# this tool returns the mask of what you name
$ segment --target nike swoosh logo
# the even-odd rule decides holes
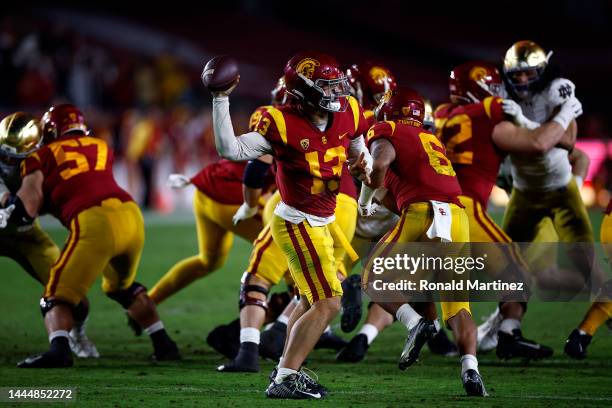
[[[520,341],[517,341],[517,343],[525,346],[530,348],[539,350],[540,349],[540,345],[535,345],[533,344]]]
[[[300,391],[304,394],[311,396],[315,398],[321,398],[321,394],[319,393],[315,393],[317,394],[309,393],[304,391]]]
[[[339,136],[339,139],[342,139],[349,133],[347,132],[344,133]]]

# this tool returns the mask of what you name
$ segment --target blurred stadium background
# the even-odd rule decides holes
[[[549,4],[523,5],[511,2],[473,3],[468,9],[458,4],[445,15],[424,15],[412,2],[386,1],[375,4],[337,1],[305,4],[301,14],[279,1],[230,0],[191,9],[174,4],[171,10],[164,4],[139,8],[132,5],[114,5],[112,12],[95,5],[39,6],[26,10],[7,7],[0,18],[0,115],[20,110],[39,114],[52,104],[67,100],[83,108],[94,134],[111,142],[117,152],[116,172],[121,184],[133,194],[144,208],[166,213],[190,207],[190,192],[171,195],[164,182],[169,172],[195,173],[200,167],[217,159],[211,131],[210,96],[201,84],[199,75],[204,62],[214,55],[225,53],[239,58],[242,80],[232,100],[232,113],[237,132],[246,130],[248,116],[255,107],[268,102],[269,93],[289,56],[301,48],[319,49],[334,55],[345,65],[370,59],[380,61],[390,67],[402,83],[416,87],[436,105],[447,100],[447,74],[454,65],[472,58],[500,61],[506,49],[516,40],[530,38],[554,53],[552,61],[560,67],[563,74],[575,82],[586,113],[579,119],[579,145],[591,158],[591,168],[581,193],[589,208],[605,206],[612,190],[612,122],[609,115],[610,77],[612,70],[611,26],[612,2],[567,0]],[[492,206],[502,209],[507,197],[500,189],[493,195]]]

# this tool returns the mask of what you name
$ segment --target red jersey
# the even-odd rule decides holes
[[[500,166],[507,154],[496,147],[492,139],[493,128],[506,118],[502,108],[502,99],[497,97],[489,97],[478,103],[463,105],[446,104],[439,107],[434,114],[436,122],[438,136],[446,147],[447,156],[451,161],[455,170],[464,195],[471,197],[482,205],[486,207],[491,191],[496,181]]]
[[[199,190],[218,203],[230,205],[241,205],[243,201],[242,183],[243,175],[247,162],[234,162],[223,159],[219,161],[206,166],[201,171],[191,178],[192,184]]]
[[[46,145],[22,161],[21,174],[25,176],[39,170],[43,173],[44,179],[42,188],[44,198],[43,209],[58,218],[64,226],[68,226],[71,220],[81,212],[89,208],[100,205],[102,201],[111,198],[116,198],[124,202],[132,201],[132,197],[128,193],[118,186],[114,178],[112,169],[113,161],[113,152],[102,139],[80,135],[74,135],[60,138]]]
[[[445,148],[436,137],[422,128],[397,122],[385,121],[376,123],[368,132],[367,139],[368,146],[377,139],[386,138],[394,147],[396,154],[395,160],[391,164],[385,178],[385,187],[392,193],[396,200],[398,209],[403,210],[410,204],[416,202],[426,202],[432,200],[453,203],[461,206],[458,197],[462,193],[452,165],[445,155]]]
[[[333,216],[336,205],[336,196],[339,191],[344,166],[347,156],[350,140],[363,134],[367,129],[367,123],[362,109],[353,97],[349,97],[347,111],[330,113],[330,122],[326,131],[321,131],[314,125],[294,106],[267,107],[255,129],[271,143],[277,166],[276,181],[283,203],[309,214],[322,217]]]

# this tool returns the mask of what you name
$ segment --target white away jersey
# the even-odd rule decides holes
[[[511,154],[513,183],[515,187],[522,191],[551,191],[565,186],[570,182],[572,174],[567,149],[554,148],[542,155],[521,155]],[[555,107],[548,101],[547,96],[550,85],[545,90],[533,96],[532,101],[526,102],[521,100],[517,101],[520,105],[526,117],[541,124],[551,119]]]

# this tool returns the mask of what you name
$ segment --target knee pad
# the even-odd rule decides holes
[[[146,287],[139,283],[134,282],[131,286],[125,289],[120,291],[107,293],[106,295],[120,304],[126,310],[130,307],[134,300],[139,294],[147,291]]]
[[[249,284],[251,274],[245,273],[240,286],[239,307],[240,310],[246,306],[251,305],[258,306],[262,308],[267,312],[268,308],[268,304],[266,300],[263,300],[249,296],[249,292],[256,292],[261,293],[267,296],[269,291],[268,289],[262,286]]]
[[[85,298],[83,298],[83,299],[79,304],[74,307],[73,312],[73,317],[76,323],[77,322],[84,322],[86,319],[88,315],[89,311],[89,301]]]
[[[75,307],[71,304],[65,301],[58,299],[49,299],[42,297],[39,303],[40,308],[43,318],[44,318],[49,311],[58,305],[63,305],[67,306],[71,309],[73,316],[74,314]]]

